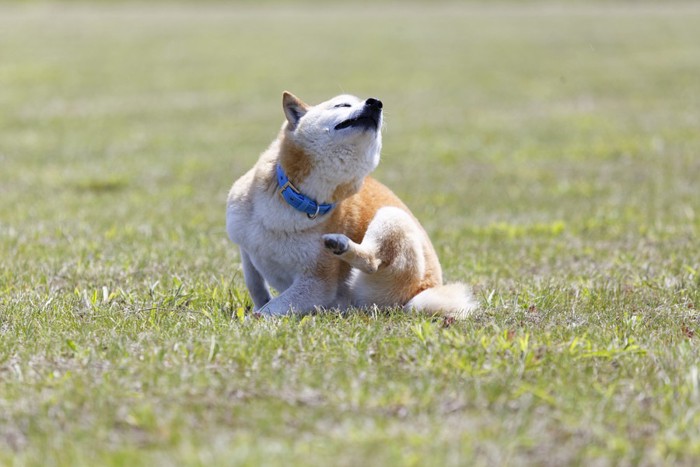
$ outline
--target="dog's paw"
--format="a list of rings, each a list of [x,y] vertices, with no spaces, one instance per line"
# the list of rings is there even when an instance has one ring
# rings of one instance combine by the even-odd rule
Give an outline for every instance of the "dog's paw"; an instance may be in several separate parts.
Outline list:
[[[253,317],[257,319],[258,320],[264,320],[274,318],[276,315],[269,305],[269,301],[268,304],[267,304],[255,312],[253,313]]]
[[[327,234],[323,235],[323,239],[325,248],[329,250],[336,255],[342,254],[348,251],[349,247],[349,238],[342,234]]]

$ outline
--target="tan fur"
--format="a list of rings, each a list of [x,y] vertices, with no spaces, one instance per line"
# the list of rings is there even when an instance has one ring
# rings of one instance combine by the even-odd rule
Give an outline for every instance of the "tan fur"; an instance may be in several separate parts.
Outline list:
[[[324,227],[324,233],[343,233],[356,243],[361,243],[369,224],[380,208],[390,206],[396,207],[404,211],[415,219],[410,211],[405,205],[392,191],[369,175],[364,181],[359,193],[340,202],[329,221]],[[423,229],[424,239],[424,257],[428,267],[423,277],[416,277],[410,270],[398,276],[396,281],[390,284],[391,289],[386,295],[398,297],[397,302],[404,302],[424,290],[442,283],[442,274],[437,256]],[[385,268],[390,265],[400,249],[400,236],[395,234],[385,237],[386,242],[382,244],[376,257],[367,259],[367,263],[372,263],[374,259],[378,261],[378,269]],[[337,279],[342,281],[347,278],[342,276]],[[352,254],[359,255],[359,251]]]
[[[341,184],[336,188],[329,200],[330,202],[337,203],[349,197],[358,192],[362,185],[362,182],[353,181]]]
[[[367,227],[379,208],[387,206],[393,206],[409,212],[407,208],[393,192],[370,176],[366,176],[358,193],[343,200],[331,214],[328,224],[329,233],[335,231],[344,233],[354,241],[359,242],[365,234]]]
[[[304,182],[313,168],[313,164],[309,156],[304,150],[284,136],[284,131],[281,136],[280,162],[290,180],[295,184],[300,184]]]
[[[276,141],[261,156],[255,167],[235,183],[229,196],[227,215],[227,230],[231,239],[240,245],[246,282],[257,310],[266,315],[280,315],[292,310],[306,311],[315,307],[380,306],[400,306],[462,319],[477,306],[463,284],[442,285],[442,271],[435,251],[424,229],[403,202],[388,188],[368,175],[378,161],[381,136],[378,131],[342,132],[337,145],[332,133],[335,126],[348,116],[360,115],[355,108],[370,102],[363,103],[351,96],[341,96],[315,107],[310,107],[286,91],[282,99],[287,120]],[[279,162],[290,181],[301,191],[321,203],[330,202],[337,204],[328,214],[312,219],[290,207],[279,194],[275,169]],[[267,290],[268,283],[281,293],[273,299]],[[318,146],[324,138],[331,138],[327,146]],[[331,118],[331,123],[322,123],[324,118]],[[346,144],[342,134],[348,134]]]

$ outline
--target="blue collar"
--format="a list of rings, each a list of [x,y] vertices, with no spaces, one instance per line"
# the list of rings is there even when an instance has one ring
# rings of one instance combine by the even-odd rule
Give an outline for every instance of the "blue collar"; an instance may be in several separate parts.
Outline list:
[[[305,212],[310,219],[314,219],[319,215],[324,215],[334,208],[335,203],[318,204],[316,201],[303,194],[292,184],[279,163],[276,166],[277,181],[279,189],[278,191],[287,203],[298,211]]]

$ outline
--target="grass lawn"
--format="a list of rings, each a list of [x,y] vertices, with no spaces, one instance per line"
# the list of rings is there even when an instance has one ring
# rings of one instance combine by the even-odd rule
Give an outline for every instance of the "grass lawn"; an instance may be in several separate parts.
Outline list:
[[[0,465],[361,465],[700,464],[700,8],[696,4],[456,4],[413,3],[280,6],[247,4],[243,6],[18,4],[0,6]],[[225,196],[233,181],[252,165],[282,124],[281,94],[286,88],[313,104],[342,92],[382,98],[386,111],[383,159],[376,175],[405,200],[430,233],[449,279],[472,283],[483,307],[473,318],[456,324],[393,312],[356,312],[342,318],[331,313],[267,321],[246,318],[250,304],[237,253],[224,230]]]

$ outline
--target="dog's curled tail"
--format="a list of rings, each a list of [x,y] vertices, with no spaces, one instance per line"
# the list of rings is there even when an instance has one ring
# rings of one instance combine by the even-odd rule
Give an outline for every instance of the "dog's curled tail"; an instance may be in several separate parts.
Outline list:
[[[403,308],[408,311],[417,311],[423,313],[442,316],[457,319],[464,319],[477,309],[478,304],[472,293],[468,286],[462,283],[451,283],[430,288],[421,292],[411,299]]]

